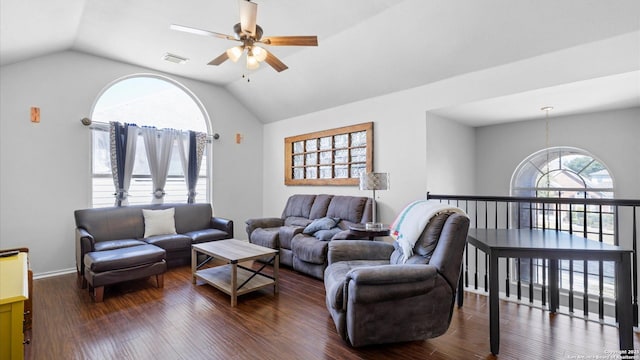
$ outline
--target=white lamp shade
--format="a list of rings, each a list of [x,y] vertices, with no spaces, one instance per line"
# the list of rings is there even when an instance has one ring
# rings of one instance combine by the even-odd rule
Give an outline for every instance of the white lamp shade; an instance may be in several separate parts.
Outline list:
[[[388,173],[376,173],[372,172],[370,173],[362,173],[360,177],[360,181],[359,185],[361,190],[385,190],[389,189],[389,177]]]

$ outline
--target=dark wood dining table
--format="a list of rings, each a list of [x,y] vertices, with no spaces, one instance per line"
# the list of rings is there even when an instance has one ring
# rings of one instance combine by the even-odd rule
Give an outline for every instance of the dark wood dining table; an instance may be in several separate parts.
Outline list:
[[[622,354],[633,350],[633,312],[631,300],[631,256],[632,250],[588,239],[577,235],[555,230],[521,229],[470,229],[467,239],[468,243],[488,254],[489,267],[490,346],[492,354],[498,354],[500,345],[499,284],[499,278],[498,259],[502,257],[515,258],[533,258],[549,260],[549,312],[557,312],[559,305],[559,283],[558,278],[559,260],[592,260],[615,261],[616,294],[620,349]],[[459,306],[462,304],[459,297]]]

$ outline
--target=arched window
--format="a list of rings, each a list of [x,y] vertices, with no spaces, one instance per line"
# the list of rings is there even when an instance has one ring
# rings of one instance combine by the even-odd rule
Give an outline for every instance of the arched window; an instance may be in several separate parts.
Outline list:
[[[169,78],[147,74],[140,74],[119,79],[107,86],[97,98],[92,111],[92,207],[110,206],[114,204],[114,185],[111,170],[109,122],[133,123],[139,126],[152,126],[159,129],[170,128],[185,131],[190,130],[207,133],[210,123],[207,113],[199,100],[185,87]],[[153,190],[150,172],[142,139],[136,149],[134,169],[128,194],[128,204],[145,204],[151,202]],[[182,165],[176,141],[171,157],[168,176],[165,188],[164,202],[187,202],[187,192]],[[211,148],[209,140],[205,149],[201,164],[196,191],[196,202],[210,202],[209,188],[210,178],[209,161]]]
[[[553,147],[536,152],[523,161],[514,172],[511,183],[511,192],[513,196],[567,198],[613,198],[614,186],[612,177],[605,164],[586,151],[571,147]],[[588,205],[560,205],[556,208],[553,204],[534,204],[534,209],[517,209],[521,213],[511,218],[520,220],[516,227],[529,228],[554,229],[573,232],[594,240],[614,244],[614,207]],[[571,286],[578,292],[584,292],[586,286],[588,293],[598,293],[600,273],[604,278],[604,296],[614,297],[614,266],[612,262],[582,261],[573,261],[561,260],[560,265],[561,270],[560,287],[568,290]],[[545,272],[544,261],[534,259],[531,267],[528,259],[521,259],[520,266],[521,279],[528,282],[533,275],[533,283],[542,284]],[[588,274],[586,280],[584,273],[585,266]],[[602,230],[602,239],[598,236]]]
[[[511,185],[512,195],[518,196],[575,198],[613,198],[613,180],[606,166],[586,151],[577,148],[565,147],[555,147],[553,148],[545,149],[531,155],[520,164],[514,173]]]

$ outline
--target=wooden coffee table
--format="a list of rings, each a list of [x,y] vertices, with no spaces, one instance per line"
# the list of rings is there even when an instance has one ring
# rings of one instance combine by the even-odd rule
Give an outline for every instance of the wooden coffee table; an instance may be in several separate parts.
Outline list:
[[[229,239],[196,244],[192,246],[192,280],[195,285],[197,278],[231,296],[231,306],[235,307],[237,303],[237,296],[251,292],[269,286],[273,285],[274,293],[278,293],[278,283],[279,251],[236,239]],[[246,267],[239,263],[253,260],[266,258],[267,261],[257,270]],[[202,269],[202,266],[212,260],[222,261],[223,265]],[[273,277],[261,272],[269,264],[273,264]],[[202,263],[197,264],[197,254],[204,254],[208,256]]]

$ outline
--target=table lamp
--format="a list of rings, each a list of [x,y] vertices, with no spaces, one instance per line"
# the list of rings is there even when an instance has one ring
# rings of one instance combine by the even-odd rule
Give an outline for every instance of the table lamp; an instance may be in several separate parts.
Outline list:
[[[372,223],[366,224],[368,228],[381,228],[383,224],[377,223],[376,210],[376,198],[375,194],[376,190],[385,190],[389,189],[389,173],[381,173],[372,172],[368,173],[361,173],[359,186],[361,190],[373,190],[372,217]]]

